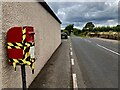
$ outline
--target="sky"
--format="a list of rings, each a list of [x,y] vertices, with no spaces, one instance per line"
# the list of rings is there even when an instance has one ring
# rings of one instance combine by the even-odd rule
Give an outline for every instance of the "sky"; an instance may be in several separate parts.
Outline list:
[[[69,0],[45,0],[54,12],[56,15],[61,21],[62,22],[61,27],[63,30],[67,25],[72,24],[74,24],[74,27],[80,29],[82,29],[85,25],[88,22],[92,22],[96,25],[94,26],[116,26],[118,23],[118,10],[119,12],[118,7],[119,6],[118,3],[120,1],[116,0],[108,0],[110,1],[105,0],[101,1],[103,0],[98,1],[96,0],[87,1],[83,0],[79,1],[78,0],[74,0],[74,2],[73,2]]]

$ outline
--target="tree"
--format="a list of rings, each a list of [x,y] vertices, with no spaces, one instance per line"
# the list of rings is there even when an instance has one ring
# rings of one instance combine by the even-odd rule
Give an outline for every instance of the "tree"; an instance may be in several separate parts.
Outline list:
[[[73,28],[73,34],[75,35],[79,35],[81,32],[81,30],[76,28]]]
[[[65,31],[66,29],[69,33],[70,36],[74,26],[74,24],[69,24],[69,25],[65,27]]]
[[[67,34],[68,36],[69,34],[69,32],[67,30],[63,30],[63,32]]]
[[[116,31],[119,32],[120,32],[120,25],[117,25],[116,27]]]
[[[96,26],[91,22],[87,22],[84,28],[82,29],[85,31],[90,31],[88,32],[93,31],[93,28]]]

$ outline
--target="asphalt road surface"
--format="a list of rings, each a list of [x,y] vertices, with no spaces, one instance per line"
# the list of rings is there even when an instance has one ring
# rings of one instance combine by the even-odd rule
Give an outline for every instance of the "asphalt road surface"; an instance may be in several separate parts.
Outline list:
[[[84,82],[87,88],[118,88],[118,56],[120,56],[120,54],[118,52],[118,43],[111,42],[105,41],[99,39],[93,38],[82,38],[74,36],[72,37],[71,38],[72,46],[76,55],[78,64],[78,68],[82,69],[81,70]],[[80,76],[78,75],[77,75],[78,77]]]
[[[68,40],[64,39],[66,40],[62,40],[62,44],[59,47],[54,53],[52,56],[40,72],[35,79],[31,84],[29,87],[29,90],[57,90],[55,89],[59,90],[63,90],[67,88],[71,88],[71,73],[70,64],[69,49],[69,44]]]

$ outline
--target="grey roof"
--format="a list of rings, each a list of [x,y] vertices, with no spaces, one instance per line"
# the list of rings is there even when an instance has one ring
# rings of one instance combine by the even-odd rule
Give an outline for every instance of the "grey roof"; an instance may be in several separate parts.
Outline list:
[[[60,24],[62,23],[55,14],[51,9],[46,2],[39,2],[43,7],[44,8],[57,20]]]

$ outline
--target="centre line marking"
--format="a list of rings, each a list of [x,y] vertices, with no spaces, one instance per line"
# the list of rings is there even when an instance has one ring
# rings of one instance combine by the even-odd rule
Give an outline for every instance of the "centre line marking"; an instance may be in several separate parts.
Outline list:
[[[76,74],[74,73],[72,74],[73,80],[73,88],[74,90],[78,90],[77,79]]]
[[[69,53],[72,55],[73,55],[73,52]]]
[[[69,49],[72,50],[72,48]]]
[[[72,57],[71,61],[72,65],[76,65],[74,63],[74,59]]]
[[[98,46],[111,52],[115,54],[120,55],[120,54],[116,52],[105,47],[98,44],[96,45]]]

